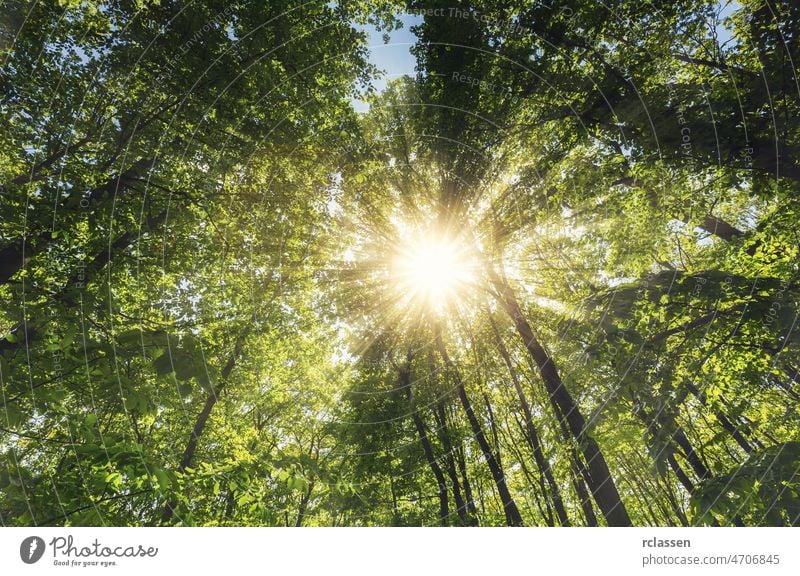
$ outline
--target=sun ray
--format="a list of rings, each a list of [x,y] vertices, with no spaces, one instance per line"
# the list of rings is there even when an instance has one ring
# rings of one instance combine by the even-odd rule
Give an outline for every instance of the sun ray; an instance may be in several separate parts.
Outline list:
[[[393,282],[393,288],[400,297],[400,306],[412,309],[418,309],[439,314],[449,306],[468,296],[468,292],[476,283],[479,270],[478,261],[469,243],[457,236],[448,234],[434,229],[427,229],[407,236],[408,240],[400,246],[392,259],[390,276]]]

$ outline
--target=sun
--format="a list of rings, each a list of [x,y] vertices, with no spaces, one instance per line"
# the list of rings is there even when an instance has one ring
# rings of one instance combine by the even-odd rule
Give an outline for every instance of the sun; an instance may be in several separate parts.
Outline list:
[[[403,305],[420,306],[434,312],[441,312],[449,305],[458,303],[476,283],[478,268],[477,261],[468,243],[458,238],[433,230],[428,230],[414,235],[401,243],[392,263],[392,278]]]

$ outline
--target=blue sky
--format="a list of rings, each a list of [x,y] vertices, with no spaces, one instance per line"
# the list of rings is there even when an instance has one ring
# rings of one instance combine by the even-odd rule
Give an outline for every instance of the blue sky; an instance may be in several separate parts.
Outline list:
[[[387,81],[403,75],[414,75],[416,60],[410,52],[410,47],[416,42],[416,38],[409,29],[414,25],[422,22],[422,16],[406,14],[399,17],[403,24],[403,28],[391,32],[388,44],[383,42],[383,33],[369,26],[360,27],[369,34],[370,61],[385,73],[374,80],[373,85],[378,92],[384,91]],[[718,3],[721,19],[729,16],[742,7],[736,0],[723,0]],[[717,31],[721,44],[731,40],[731,31],[723,26],[718,24]],[[353,105],[357,112],[364,112],[368,110],[368,105],[360,100],[353,100]]]
[[[391,32],[388,44],[383,43],[382,33],[369,26],[362,28],[369,33],[370,61],[385,73],[373,81],[373,85],[379,92],[384,90],[388,81],[403,75],[414,75],[416,62],[410,51],[411,46],[416,42],[416,37],[410,32],[410,27],[421,22],[421,17],[413,15],[404,15],[399,18],[403,23],[403,28]],[[353,103],[355,109],[360,112],[368,111],[368,104],[356,99]]]

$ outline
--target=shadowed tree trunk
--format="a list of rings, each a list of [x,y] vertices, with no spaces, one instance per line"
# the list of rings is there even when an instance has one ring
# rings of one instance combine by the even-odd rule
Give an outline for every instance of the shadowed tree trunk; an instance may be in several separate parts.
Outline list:
[[[588,476],[584,464],[574,448],[570,448],[571,462],[571,470],[573,486],[578,496],[587,526],[593,527],[598,525],[597,518],[593,507],[591,495],[587,487],[586,480]]]
[[[605,459],[596,442],[587,431],[585,420],[573,398],[563,383],[553,361],[535,337],[531,328],[521,311],[515,295],[508,284],[493,271],[490,271],[492,283],[497,293],[497,299],[512,320],[529,353],[538,367],[541,376],[557,417],[562,418],[568,427],[570,433],[582,451],[588,470],[587,482],[595,500],[610,526],[631,526],[631,520],[622,501]]]
[[[435,336],[436,344],[442,359],[455,380],[457,394],[469,421],[475,438],[479,445],[489,468],[502,502],[508,526],[523,526],[523,521],[521,515],[507,487],[504,473],[500,467],[470,402],[460,376],[449,356],[442,340],[440,331],[437,326]]]
[[[435,478],[440,505],[439,515],[442,526],[448,525],[449,515],[447,484],[443,472],[434,455],[425,425],[417,410],[412,388],[410,359],[410,353],[406,364],[399,368],[399,385],[405,394],[413,421],[428,464]]]
[[[694,485],[675,458],[673,454],[669,454],[667,458],[670,465],[674,471],[679,481],[684,487],[687,491],[690,494],[694,493]]]
[[[448,428],[443,404],[440,400],[435,409],[434,414],[439,431],[438,435],[445,452],[445,460],[447,472],[451,484],[459,518],[464,525],[476,525],[474,506],[470,507],[470,503],[466,502],[462,493],[455,461],[455,455]]]
[[[53,240],[53,234],[50,230],[33,237],[27,237],[0,249],[0,285],[5,284],[35,256],[46,248],[47,244]],[[107,180],[104,184],[90,191],[87,196],[88,200],[95,202],[103,198],[111,196],[130,187],[132,183],[141,180],[142,176],[154,168],[157,162],[154,158],[137,161],[131,168],[120,174]]]
[[[478,525],[478,513],[467,471],[466,461],[463,446],[459,441],[459,445],[455,446],[454,451],[455,458],[461,477],[464,490],[464,496],[466,500],[467,509],[470,515],[470,525]]]
[[[235,367],[242,350],[247,333],[238,338],[233,351],[220,374],[220,383],[208,396],[203,408],[197,417],[177,470],[178,473],[184,473],[191,464],[196,452],[198,441],[203,434],[208,420],[214,407],[218,401],[231,373]],[[165,506],[162,512],[161,523],[166,524],[172,519],[177,503],[171,499]]]
[[[312,493],[315,485],[315,480],[311,480],[308,485],[307,490],[303,494],[299,505],[297,519],[296,517],[295,527],[301,527],[305,517],[310,499]]]
[[[526,436],[532,450],[536,464],[546,480],[549,490],[549,494],[562,526],[569,526],[570,524],[562,499],[559,487],[553,476],[549,461],[545,458],[543,448],[537,431],[533,423],[532,413],[507,349],[497,328],[495,321],[490,314],[489,319],[502,358],[510,374],[514,388],[520,403],[525,421]]]

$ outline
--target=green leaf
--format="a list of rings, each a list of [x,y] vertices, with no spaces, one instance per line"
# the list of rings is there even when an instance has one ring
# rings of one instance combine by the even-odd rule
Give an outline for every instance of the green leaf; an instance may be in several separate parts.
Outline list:
[[[156,468],[154,471],[160,489],[164,491],[168,490],[171,485],[171,480],[169,476],[166,471],[160,468]]]
[[[173,372],[173,364],[172,359],[168,353],[164,353],[153,361],[153,365],[156,370],[157,374],[162,376]]]

